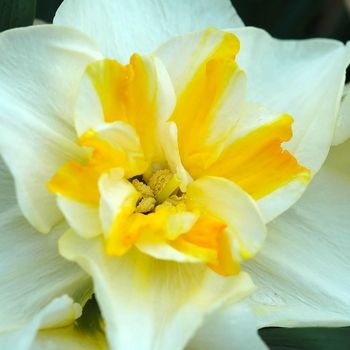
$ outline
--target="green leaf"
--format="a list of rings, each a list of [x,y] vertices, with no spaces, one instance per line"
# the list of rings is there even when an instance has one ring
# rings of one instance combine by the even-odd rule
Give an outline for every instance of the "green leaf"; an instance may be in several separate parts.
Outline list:
[[[272,350],[348,350],[350,342],[350,327],[345,327],[343,328],[266,328],[259,330],[259,335],[269,347]]]
[[[0,0],[0,31],[3,31],[12,28],[25,26],[32,25],[34,20],[36,5],[36,0]]]

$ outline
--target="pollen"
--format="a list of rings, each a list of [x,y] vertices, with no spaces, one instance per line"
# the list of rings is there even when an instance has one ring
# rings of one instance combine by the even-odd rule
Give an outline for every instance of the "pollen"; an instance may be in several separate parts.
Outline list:
[[[179,179],[171,173],[171,171],[167,169],[162,169],[155,172],[147,183],[134,178],[131,182],[134,187],[140,194],[141,198],[137,204],[135,211],[138,213],[142,213],[146,214],[154,211],[155,207],[160,204],[175,206],[186,202],[186,195],[181,192],[180,196],[177,195],[180,183]]]
[[[156,203],[156,201],[154,197],[145,197],[143,198],[142,198],[138,205],[136,207],[136,212],[141,213],[148,213],[154,210]]]
[[[144,183],[136,179],[135,178],[132,182],[132,184],[139,193],[145,198],[149,197],[153,197],[154,199],[154,193],[151,188],[151,187]]]
[[[168,198],[164,201],[164,204],[169,204],[175,206],[176,206],[181,203],[186,203],[187,196],[185,195],[187,194],[182,194],[181,196],[173,195]]]
[[[166,169],[162,169],[155,172],[150,179],[148,183],[149,186],[153,191],[156,196],[166,185],[172,179],[173,175],[170,170]]]

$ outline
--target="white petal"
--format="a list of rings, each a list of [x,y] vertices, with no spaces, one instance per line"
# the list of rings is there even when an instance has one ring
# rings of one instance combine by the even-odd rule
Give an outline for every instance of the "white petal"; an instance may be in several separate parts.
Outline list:
[[[350,140],[342,145],[332,148],[325,164],[311,182],[303,197],[288,211],[268,225],[268,236],[262,251],[252,260],[244,264],[245,269],[250,272],[255,282],[258,286],[257,292],[250,297],[260,327],[273,325],[282,326],[348,326],[350,322],[349,310],[350,306],[349,292],[350,288],[349,268],[350,264],[349,235],[350,219]]]
[[[20,206],[24,214],[37,229],[46,233],[61,217],[54,198],[46,188],[46,184],[60,166],[70,158],[83,157],[75,143],[76,137],[73,125],[73,110],[78,91],[79,81],[86,65],[100,57],[96,44],[83,34],[73,29],[51,26],[38,26],[22,29],[16,29],[2,33],[0,37],[0,87],[1,91],[0,102],[0,150],[16,181],[16,189]]]
[[[75,27],[86,33],[97,41],[105,57],[116,59],[125,64],[134,52],[141,54],[150,54],[162,43],[171,37],[211,26],[221,28],[236,28],[244,25],[229,0],[218,0],[214,2],[209,0],[193,0],[189,2],[185,0],[172,1],[150,0],[139,1],[135,0],[122,1],[104,0],[65,0],[58,10],[54,19],[54,23]]]
[[[57,197],[57,202],[60,209],[68,222],[69,226],[73,229],[80,235],[86,238],[90,238],[95,237],[102,233],[102,229],[99,214],[99,209],[91,206],[87,204],[72,200],[63,196],[58,194]]]
[[[345,71],[350,59],[350,46],[345,46],[341,43],[332,40],[320,39],[297,41],[291,40],[285,41],[272,38],[265,32],[256,28],[243,28],[231,31],[241,40],[241,50],[237,57],[238,65],[246,72],[248,83],[248,91],[247,100],[290,115],[296,120],[293,126],[294,136],[285,146],[298,160],[300,164],[310,169],[314,174],[320,168],[328,152],[332,138],[345,78]]]
[[[34,230],[28,223],[17,208],[13,207],[0,215],[0,272],[0,299],[1,303],[0,322],[0,332],[24,326],[37,311],[50,302],[53,298],[66,293],[72,296],[77,302],[84,304],[91,293],[91,283],[89,278],[79,267],[66,261],[57,252],[57,238],[67,229],[67,225],[63,223],[57,224],[50,234],[44,235]]]
[[[32,349],[32,346],[35,341],[36,334],[40,329],[62,327],[72,324],[75,319],[81,315],[81,305],[73,303],[73,300],[66,295],[55,299],[38,313],[26,326],[18,330],[0,335],[0,345],[2,349],[7,349],[26,350]]]
[[[178,132],[176,124],[173,122],[167,122],[163,127],[160,134],[160,138],[164,153],[171,171],[179,180],[181,182],[180,187],[181,191],[186,192],[187,185],[193,180],[182,164],[179,152],[178,139]]]
[[[204,325],[197,331],[195,335],[186,348],[186,350],[211,350],[215,349],[224,350],[267,350],[268,348],[258,335],[253,313],[244,301],[230,306],[226,306],[210,315],[205,321]]]
[[[332,145],[337,145],[345,141],[350,137],[350,84],[346,84],[344,87],[342,99],[340,108],[335,127],[334,136],[333,135]]]
[[[126,350],[140,349],[149,350],[182,349],[203,321],[204,316],[221,306],[223,302],[228,300],[232,303],[239,301],[248,295],[254,287],[250,282],[248,275],[243,274],[233,277],[222,277],[212,272],[204,266],[187,264],[181,264],[156,260],[133,249],[121,258],[112,258],[105,255],[102,239],[98,237],[91,240],[85,240],[70,231],[61,238],[60,245],[60,251],[66,258],[76,261],[93,276],[96,294],[106,325],[107,336],[111,349]]]
[[[101,195],[100,206],[100,216],[104,235],[108,236],[113,225],[117,225],[120,230],[123,230],[123,226],[126,220],[135,210],[137,200],[140,198],[140,195],[129,181],[122,177],[121,169],[113,169],[108,173],[106,173],[101,176],[99,182],[99,190]]]
[[[13,179],[1,157],[0,158],[0,199],[1,197],[0,204],[0,213],[1,213],[7,210],[16,204],[16,196],[14,186]]]

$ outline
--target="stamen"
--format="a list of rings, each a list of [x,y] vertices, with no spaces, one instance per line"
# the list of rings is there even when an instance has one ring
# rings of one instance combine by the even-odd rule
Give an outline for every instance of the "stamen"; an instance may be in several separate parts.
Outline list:
[[[144,197],[139,203],[136,207],[136,212],[141,213],[148,213],[155,209],[156,202],[155,198],[151,197]]]
[[[175,206],[176,206],[181,203],[186,203],[187,196],[185,195],[187,194],[183,194],[182,196],[173,195],[166,199],[163,203],[165,204],[169,204]]]
[[[136,179],[134,179],[133,181],[132,179],[132,184],[135,188],[142,196],[143,197],[154,197],[154,194],[152,190],[149,186],[142,182]]]
[[[160,192],[171,179],[173,175],[170,170],[166,169],[162,169],[157,171],[152,175],[152,176],[148,182],[149,187],[150,186],[156,196],[159,192]]]
[[[181,183],[177,177],[175,176],[173,176],[170,180],[155,197],[156,199],[157,204],[161,204],[163,202],[178,188]]]

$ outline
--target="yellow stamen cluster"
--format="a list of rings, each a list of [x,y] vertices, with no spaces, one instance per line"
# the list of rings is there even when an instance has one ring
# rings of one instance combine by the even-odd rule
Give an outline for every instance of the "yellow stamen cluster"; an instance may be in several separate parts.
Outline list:
[[[186,203],[186,194],[179,196],[175,194],[177,191],[179,186],[179,182],[173,174],[167,169],[162,169],[155,172],[151,177],[147,184],[137,179],[133,179],[131,183],[135,188],[141,195],[141,198],[136,207],[136,212],[141,213],[148,213],[153,211],[156,205],[162,203],[175,206],[181,203]]]

